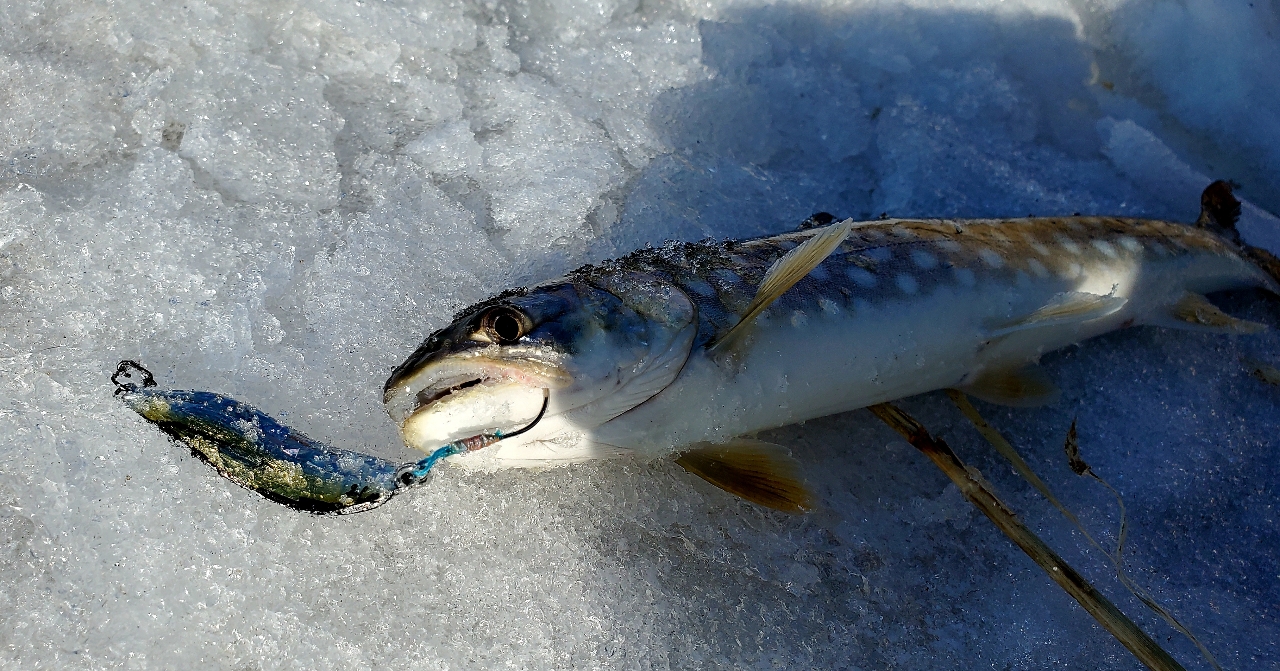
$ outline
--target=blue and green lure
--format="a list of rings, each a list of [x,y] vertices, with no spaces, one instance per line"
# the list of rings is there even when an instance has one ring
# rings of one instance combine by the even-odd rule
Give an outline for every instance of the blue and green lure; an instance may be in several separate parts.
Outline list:
[[[365,511],[383,504],[394,495],[426,482],[435,463],[449,456],[477,450],[530,428],[504,435],[500,432],[482,434],[441,446],[419,462],[397,463],[366,454],[334,448],[316,441],[280,423],[252,406],[213,392],[202,391],[160,390],[151,373],[137,363],[122,360],[111,380],[116,386],[116,394],[124,403],[228,479],[267,498],[299,510],[319,514],[346,514]]]

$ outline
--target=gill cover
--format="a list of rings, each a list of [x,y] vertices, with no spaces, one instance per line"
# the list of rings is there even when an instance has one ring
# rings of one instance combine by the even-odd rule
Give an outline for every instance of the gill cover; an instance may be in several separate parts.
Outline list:
[[[635,272],[605,273],[591,277],[591,283],[615,297],[622,309],[634,316],[633,324],[623,338],[613,338],[631,350],[632,356],[624,357],[609,370],[599,369],[604,374],[591,390],[585,383],[579,385],[585,393],[578,399],[590,399],[567,410],[566,419],[580,428],[596,427],[628,411],[662,391],[678,376],[688,358],[697,329],[697,312],[694,304],[682,290],[651,275]],[[585,377],[574,382],[587,382]]]

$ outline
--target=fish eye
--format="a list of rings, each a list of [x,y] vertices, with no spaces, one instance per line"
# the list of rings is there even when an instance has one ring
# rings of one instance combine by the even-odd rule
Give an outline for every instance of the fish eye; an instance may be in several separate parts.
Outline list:
[[[490,341],[500,344],[512,344],[528,332],[527,326],[528,318],[521,312],[509,306],[497,306],[484,313],[481,322],[481,330]]]

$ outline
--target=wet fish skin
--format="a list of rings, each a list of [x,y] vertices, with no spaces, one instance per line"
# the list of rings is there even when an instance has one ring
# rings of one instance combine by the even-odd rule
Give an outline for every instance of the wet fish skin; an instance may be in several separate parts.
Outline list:
[[[891,220],[857,225],[840,249],[771,305],[754,327],[754,346],[739,375],[726,374],[696,348],[679,379],[644,405],[593,432],[595,440],[627,443],[652,455],[667,447],[702,441],[718,442],[739,435],[974,381],[981,372],[1036,361],[1041,354],[1125,326],[1148,323],[1172,325],[1167,312],[1186,294],[1257,286],[1275,289],[1275,283],[1222,239],[1200,228],[1168,222],[1098,217],[999,220]],[[671,272],[672,280],[698,298],[701,343],[730,327],[768,266],[811,233],[794,233],[729,246],[709,261],[703,257],[692,274],[716,290],[702,297],[684,272]],[[999,334],[1068,293],[1125,297],[1124,307],[1104,317]],[[704,417],[725,417],[722,426],[698,428]]]
[[[416,434],[414,428],[450,421],[439,414],[423,419],[422,413],[464,400],[508,408],[519,405],[527,414],[481,415],[485,431],[509,431],[541,413],[544,388],[550,392],[546,417],[517,442],[542,444],[559,461],[618,455],[619,449],[589,442],[581,429],[598,425],[628,410],[666,386],[676,376],[697,332],[694,305],[681,289],[650,274],[623,270],[599,274],[589,281],[578,275],[529,289],[512,290],[463,311],[450,326],[436,332],[392,374],[383,389],[388,413],[401,427],[407,444],[429,452],[437,445],[481,432],[481,427],[463,422],[455,433]],[[527,324],[517,342],[503,343],[486,332],[485,322],[496,313],[515,311]],[[509,391],[512,383],[523,383],[529,395],[487,402],[485,397]]]
[[[448,361],[465,367],[468,357],[505,357],[520,351],[567,374],[569,394],[552,388],[549,417],[519,440],[505,441],[458,461],[491,467],[538,465],[635,453],[651,459],[697,443],[725,441],[744,434],[937,389],[977,384],[984,373],[1035,362],[1041,354],[1117,328],[1138,324],[1207,328],[1172,316],[1185,296],[1246,287],[1277,288],[1274,281],[1242,255],[1238,246],[1206,228],[1163,221],[1103,217],[984,220],[884,220],[856,224],[839,248],[768,307],[752,326],[737,361],[729,365],[708,354],[706,346],[737,323],[771,266],[822,229],[817,228],[741,242],[672,243],[578,270],[538,287],[513,291],[464,311],[454,323],[433,335],[388,379],[385,398],[414,412],[425,409],[404,401],[432,381],[432,370]],[[485,315],[496,308],[523,311],[530,315],[530,331],[508,345],[475,339]],[[482,396],[488,382],[479,372],[473,396]],[[1071,319],[1085,305],[1084,319]],[[493,416],[496,429],[507,420]]]

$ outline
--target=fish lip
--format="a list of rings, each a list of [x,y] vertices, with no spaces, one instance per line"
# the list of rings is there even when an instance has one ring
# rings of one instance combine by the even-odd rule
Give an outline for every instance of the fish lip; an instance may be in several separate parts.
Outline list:
[[[506,356],[500,357],[478,354],[470,356],[440,359],[404,376],[384,391],[384,402],[387,412],[398,425],[403,427],[409,418],[446,399],[454,393],[475,387],[514,381],[526,383],[530,386],[550,389],[563,388],[572,381],[554,358],[529,356]]]

